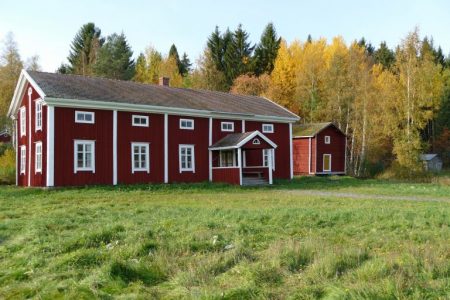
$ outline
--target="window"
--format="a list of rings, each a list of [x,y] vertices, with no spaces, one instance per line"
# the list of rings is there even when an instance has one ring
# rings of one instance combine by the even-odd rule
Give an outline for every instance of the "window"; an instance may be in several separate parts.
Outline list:
[[[274,149],[263,149],[263,165],[264,167],[268,167],[269,165],[269,158],[271,158],[272,168],[274,171],[275,169],[275,153]]]
[[[258,138],[254,138],[256,139],[253,139],[252,144],[255,145],[260,145],[260,140]]]
[[[274,128],[273,124],[263,124],[262,127],[262,132],[265,133],[272,133],[274,132]]]
[[[75,111],[75,122],[78,123],[83,123],[94,124],[95,120],[94,112]]]
[[[144,127],[148,127],[149,125],[149,117],[147,116],[137,115],[133,115],[132,118],[132,126]]]
[[[21,107],[20,110],[20,134],[21,136],[25,136],[26,134],[26,109],[25,107]]]
[[[95,141],[75,140],[74,143],[74,172],[76,173],[79,171],[91,171],[95,174]]]
[[[235,166],[235,158],[234,151],[232,150],[227,150],[223,151],[220,151],[220,167],[228,167]]]
[[[136,172],[137,171],[144,171],[148,173],[149,173],[150,168],[149,167],[149,143],[133,143],[131,144],[132,154],[132,173]]]
[[[20,174],[25,174],[26,164],[26,146],[21,146],[20,149]]]
[[[35,102],[35,130],[42,130],[42,102],[39,100]]]
[[[323,154],[323,171],[326,172],[330,172],[331,170],[331,154]]]
[[[224,132],[234,132],[234,122],[221,122],[221,131]]]
[[[179,155],[180,173],[184,171],[191,171],[195,173],[195,160],[194,149],[194,145],[179,145]]]
[[[194,120],[192,119],[180,119],[180,129],[186,129],[193,130],[194,128]]]
[[[35,145],[35,173],[42,173],[42,142],[37,142]]]
[[[324,140],[325,144],[330,144],[330,139],[331,141],[330,136],[325,136]]]

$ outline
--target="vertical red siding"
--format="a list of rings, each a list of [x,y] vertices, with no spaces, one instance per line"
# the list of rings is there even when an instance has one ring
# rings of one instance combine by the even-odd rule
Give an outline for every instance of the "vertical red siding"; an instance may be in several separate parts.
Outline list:
[[[217,169],[213,169],[213,182],[221,182],[226,183],[235,184],[239,185],[240,183],[239,168],[219,168]]]
[[[168,164],[169,172],[169,182],[196,182],[207,181],[209,178],[209,153],[208,149],[209,139],[209,119],[206,118],[175,116],[169,115],[168,126],[168,133],[169,137],[168,142],[168,152],[169,160]],[[179,166],[179,144],[185,144],[194,145],[195,161],[195,173],[191,172],[184,172],[180,173]],[[179,118],[194,119],[194,130],[180,129],[179,126]]]
[[[275,152],[275,170],[273,174],[273,178],[286,179],[290,179],[290,137],[289,124],[282,123],[262,122],[250,121],[246,121],[245,128],[246,132],[251,131],[258,130],[262,132],[262,124],[266,124],[269,123],[274,125],[274,133],[262,133],[277,145]]]
[[[293,157],[294,173],[295,175],[304,174],[309,174],[310,154],[309,152],[310,150],[309,138],[294,138],[293,141]]]
[[[218,119],[213,119],[212,138],[212,142],[213,144],[229,134],[236,133],[241,133],[242,131],[242,120],[238,120]],[[230,122],[234,123],[234,131],[232,132],[223,132],[221,129],[221,123],[223,122]]]
[[[332,126],[330,126],[322,131],[316,136],[317,144],[317,173],[323,172],[323,154],[331,154],[331,172],[345,172],[345,143],[346,137],[339,130]],[[325,144],[325,136],[330,136],[330,144]]]
[[[164,179],[164,115],[158,114],[132,113],[130,112],[118,112],[117,126],[118,130],[117,135],[118,183],[132,184],[133,183],[162,183]],[[131,146],[131,142],[138,142],[149,143],[150,161],[150,173],[138,171],[132,174]],[[132,115],[141,115],[149,117],[149,127],[142,127],[132,126]]]
[[[106,184],[112,184],[112,152],[112,135],[113,111],[64,108],[56,107],[55,112],[54,168],[54,174],[55,186]],[[74,174],[74,139],[87,140],[95,140],[95,173],[88,171],[80,171]],[[95,112],[95,124],[87,124],[75,123],[75,110]]]

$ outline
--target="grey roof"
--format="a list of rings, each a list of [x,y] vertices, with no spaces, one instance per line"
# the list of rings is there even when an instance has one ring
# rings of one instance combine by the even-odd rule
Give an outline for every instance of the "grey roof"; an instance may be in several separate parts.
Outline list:
[[[436,156],[437,158],[437,154],[421,154],[420,157],[421,160],[424,161],[429,161],[435,158]]]
[[[171,87],[117,80],[94,77],[51,73],[32,71],[28,71],[28,73],[43,91],[47,97],[54,98],[101,101],[117,103],[123,103],[147,105],[186,109],[203,110],[213,112],[281,117],[288,118],[298,118],[296,115],[265,98],[245,95],[239,95],[221,92]]]
[[[299,124],[297,124],[293,125],[292,133],[293,137],[304,137],[302,136],[308,137],[312,137],[314,136],[321,131],[331,125],[335,126],[338,129],[340,129],[331,122],[325,122],[323,123]]]
[[[236,146],[242,141],[255,132],[256,131],[252,131],[248,132],[240,133],[229,134],[211,146],[209,147],[212,148],[217,148],[232,147]]]

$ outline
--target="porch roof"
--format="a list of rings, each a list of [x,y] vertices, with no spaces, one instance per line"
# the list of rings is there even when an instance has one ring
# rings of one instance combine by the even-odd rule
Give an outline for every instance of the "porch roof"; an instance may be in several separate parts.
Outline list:
[[[240,148],[252,139],[256,137],[259,137],[269,144],[273,148],[277,148],[277,145],[274,143],[262,133],[258,131],[251,131],[249,132],[237,133],[229,134],[211,146],[210,145],[209,150],[220,150],[233,149]]]

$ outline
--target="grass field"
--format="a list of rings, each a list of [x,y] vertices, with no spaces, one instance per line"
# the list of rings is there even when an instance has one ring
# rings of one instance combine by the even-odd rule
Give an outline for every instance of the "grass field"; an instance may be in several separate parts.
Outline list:
[[[276,299],[410,299],[450,299],[450,186],[441,183],[429,184],[396,183],[374,180],[358,180],[347,177],[331,178],[300,178],[291,183],[281,182],[268,188],[243,188],[208,184],[163,186],[101,187],[47,190],[0,187],[0,298],[75,298],[127,298]],[[332,194],[347,193],[348,197],[336,196]],[[375,195],[392,197],[374,199]],[[327,195],[314,192],[325,191]]]

